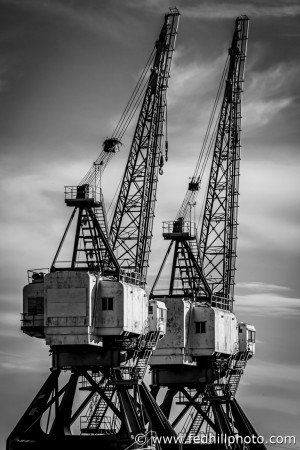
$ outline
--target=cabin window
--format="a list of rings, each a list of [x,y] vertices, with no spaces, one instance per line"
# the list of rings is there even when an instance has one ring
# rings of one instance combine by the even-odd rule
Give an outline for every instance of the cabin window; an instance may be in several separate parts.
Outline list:
[[[28,297],[28,314],[32,315],[43,314],[44,312],[44,298],[42,297]]]
[[[153,307],[154,306],[150,305],[148,310],[149,312],[149,314],[153,314]]]
[[[109,297],[103,297],[102,300],[102,310],[113,310],[113,298]]]
[[[243,331],[242,327],[239,327],[239,333],[242,333]]]
[[[206,333],[206,321],[201,321],[199,322],[195,322],[195,333],[199,334],[203,334]]]
[[[248,341],[254,343],[255,343],[255,331],[249,330],[248,331]]]

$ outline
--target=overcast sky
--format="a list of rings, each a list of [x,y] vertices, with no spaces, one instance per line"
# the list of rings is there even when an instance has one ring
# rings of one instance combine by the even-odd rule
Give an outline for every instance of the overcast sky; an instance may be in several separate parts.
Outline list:
[[[242,13],[251,17],[243,103],[241,182],[237,271],[236,310],[239,319],[257,326],[257,355],[250,361],[238,392],[238,399],[259,434],[264,436],[296,434],[300,443],[300,354],[299,350],[300,288],[299,202],[300,182],[299,132],[300,36],[299,23],[300,5],[298,0],[214,1],[178,0],[176,6],[180,9],[181,17],[168,98],[169,161],[159,182],[154,239],[149,274],[152,279],[167,247],[161,236],[161,221],[173,219],[185,194],[188,179],[193,173],[231,40],[235,18]],[[6,0],[0,0],[0,51],[1,231],[1,300],[0,330],[1,450],[5,439],[46,378],[50,361],[47,348],[42,341],[27,337],[19,331],[22,294],[28,268],[49,267],[70,214],[63,197],[64,185],[77,185],[99,153],[103,140],[111,135],[151,51],[163,22],[163,15],[173,3],[161,0]],[[124,146],[106,170],[103,181],[104,194],[109,204],[114,194],[128,154],[128,144]]]

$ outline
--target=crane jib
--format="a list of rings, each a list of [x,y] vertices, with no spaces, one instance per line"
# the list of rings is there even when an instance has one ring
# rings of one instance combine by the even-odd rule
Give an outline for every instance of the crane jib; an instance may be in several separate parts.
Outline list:
[[[139,115],[132,142],[129,156],[116,205],[110,229],[110,238],[121,267],[136,271],[145,281],[146,277],[149,259],[158,179],[158,174],[163,165],[162,150],[162,145],[167,104],[166,96],[177,32],[179,17],[178,9],[173,9],[171,13],[166,15],[164,23],[156,45],[156,52],[153,65]]]

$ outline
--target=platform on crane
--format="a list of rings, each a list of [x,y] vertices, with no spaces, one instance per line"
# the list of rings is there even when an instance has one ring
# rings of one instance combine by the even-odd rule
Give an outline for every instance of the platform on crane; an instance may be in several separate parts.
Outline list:
[[[99,207],[101,203],[97,198],[96,188],[91,186],[87,184],[76,186],[65,186],[65,202],[67,206],[74,207]]]
[[[177,220],[173,221],[167,221],[163,222],[163,236],[165,240],[174,240],[178,239],[183,240],[194,240],[196,237],[196,226],[194,222],[188,221],[184,221],[182,217]]]

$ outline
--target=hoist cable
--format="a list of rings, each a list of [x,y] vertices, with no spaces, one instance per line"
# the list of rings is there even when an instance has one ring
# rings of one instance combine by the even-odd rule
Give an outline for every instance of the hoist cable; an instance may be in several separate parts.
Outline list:
[[[143,86],[143,90],[139,93],[137,98],[130,112],[129,112],[123,125],[116,136],[117,139],[120,140],[122,139],[125,133],[129,126],[131,121],[140,105],[147,89],[147,85]]]
[[[154,58],[154,54],[155,48],[154,48],[151,53],[145,66],[140,76],[137,84],[126,106],[116,127],[113,133],[112,132],[112,137],[121,138],[119,137],[125,133],[120,131],[124,128],[123,124],[128,120],[128,116],[132,114],[132,112],[131,108],[137,96],[140,96],[139,92],[141,88],[142,90],[146,89],[142,86],[145,80],[145,78]]]
[[[228,68],[229,62],[229,55],[226,60],[224,68],[218,88],[216,97],[213,106],[208,125],[201,148],[200,152],[192,179],[192,181],[196,183],[200,183],[201,179],[206,168],[207,163],[213,146],[216,135],[216,131],[218,126],[220,114],[219,113],[218,118],[215,122],[215,115],[219,103],[225,80]],[[188,190],[177,214],[176,219],[177,221],[179,217],[185,218],[187,212],[187,208],[191,201],[194,201],[197,194],[197,191]],[[211,129],[214,123],[215,123],[213,132],[211,135]],[[209,144],[208,142],[209,136],[210,137]]]
[[[155,47],[154,47],[139,78],[131,96],[124,110],[112,135],[112,138],[119,142],[124,135],[141,102],[142,97],[147,87],[147,83],[145,83],[146,76],[153,62],[154,58]],[[80,182],[79,185],[88,184],[91,186],[94,184],[98,186],[100,182],[103,171],[113,157],[114,153],[103,150],[98,157],[89,170]]]
[[[216,110],[219,102],[225,79],[228,67],[229,61],[229,57],[228,55],[225,65],[221,78],[217,92],[211,115],[209,121],[208,127],[207,128],[202,146],[199,157],[197,162],[194,176],[197,176],[199,169],[201,161],[210,133],[210,132],[215,115]]]

